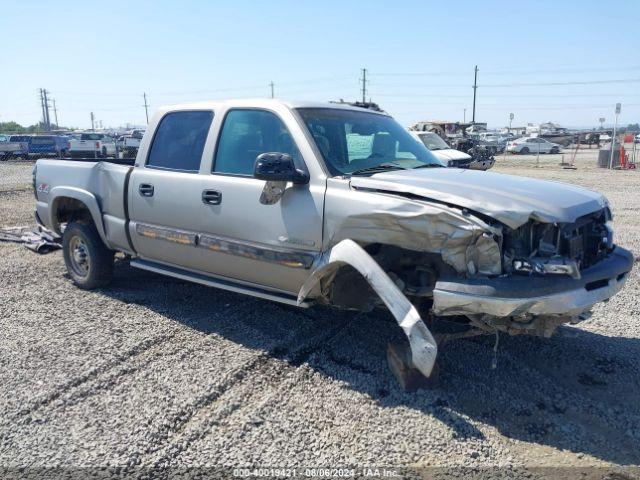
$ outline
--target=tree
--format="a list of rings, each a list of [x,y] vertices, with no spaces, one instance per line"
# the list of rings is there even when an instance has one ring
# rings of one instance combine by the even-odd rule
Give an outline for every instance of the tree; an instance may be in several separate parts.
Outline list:
[[[21,125],[16,122],[12,121],[8,122],[0,122],[0,133],[25,133],[26,129]]]

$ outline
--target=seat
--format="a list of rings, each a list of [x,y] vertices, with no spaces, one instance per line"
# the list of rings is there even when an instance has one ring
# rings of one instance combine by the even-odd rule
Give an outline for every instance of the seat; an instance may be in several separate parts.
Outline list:
[[[390,134],[386,133],[378,133],[374,135],[372,146],[372,151],[371,156],[377,156],[387,158],[395,158],[396,154],[396,142]]]

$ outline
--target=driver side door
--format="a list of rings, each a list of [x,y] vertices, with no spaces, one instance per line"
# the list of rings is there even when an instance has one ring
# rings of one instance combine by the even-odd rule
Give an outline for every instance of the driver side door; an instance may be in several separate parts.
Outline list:
[[[260,153],[277,152],[290,154],[298,166],[305,168],[304,160],[289,129],[297,128],[293,120],[288,124],[275,112],[262,109],[236,108],[227,111],[218,136],[211,173],[203,177],[203,199],[208,194],[213,200],[206,205],[201,220],[202,224],[200,240],[202,267],[206,272],[295,295],[309,275],[312,262],[320,252],[322,243],[322,218],[326,180],[311,177],[309,184],[295,185],[288,182],[278,202],[265,204],[264,194],[268,182],[253,177],[254,160]]]

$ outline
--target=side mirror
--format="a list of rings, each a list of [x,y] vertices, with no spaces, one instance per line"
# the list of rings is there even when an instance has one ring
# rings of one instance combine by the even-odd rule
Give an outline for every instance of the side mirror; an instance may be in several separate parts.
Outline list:
[[[272,181],[282,181],[286,182],[290,181],[296,184],[305,184],[309,182],[309,174],[296,167],[292,157],[288,154],[276,152],[267,152],[257,156],[254,166],[254,177],[261,180]]]

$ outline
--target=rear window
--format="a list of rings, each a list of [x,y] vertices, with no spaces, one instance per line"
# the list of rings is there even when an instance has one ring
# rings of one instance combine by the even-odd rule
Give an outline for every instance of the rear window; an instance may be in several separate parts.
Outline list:
[[[31,138],[30,136],[16,135],[10,137],[10,141],[15,142],[29,142]]]
[[[97,141],[102,140],[104,136],[103,134],[93,133],[84,133],[80,135],[80,140],[86,140]]]
[[[213,111],[186,111],[184,112],[172,112],[165,115],[156,130],[147,161],[147,165],[155,168],[193,172],[198,172],[206,140],[213,117]]]

